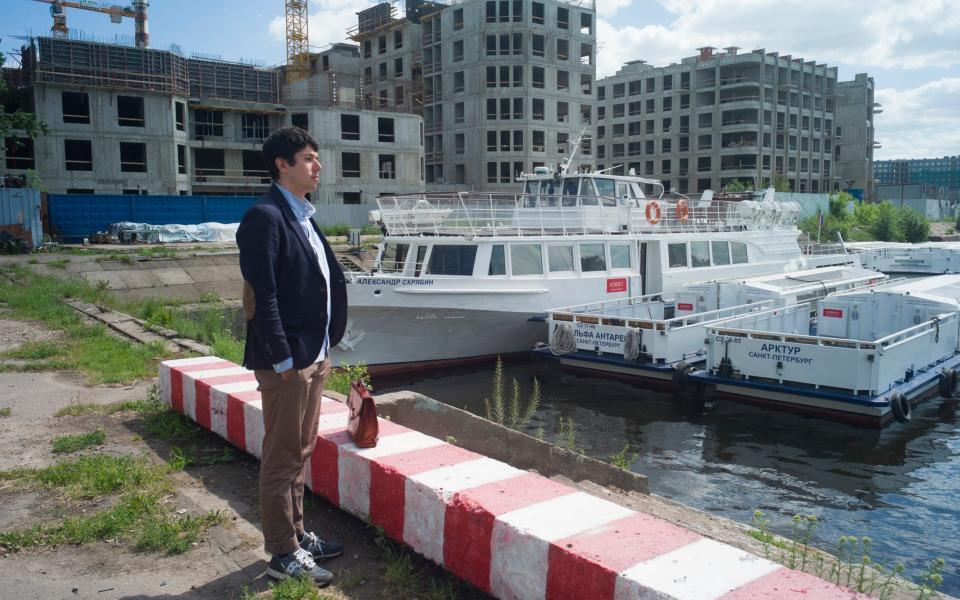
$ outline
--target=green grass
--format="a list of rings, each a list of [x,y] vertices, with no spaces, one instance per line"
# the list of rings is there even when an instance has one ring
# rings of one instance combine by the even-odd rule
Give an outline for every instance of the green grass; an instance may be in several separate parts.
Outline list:
[[[117,494],[116,500],[108,504],[108,508],[94,513],[67,516],[58,522],[35,524],[25,527],[0,532],[0,544],[10,550],[65,544],[83,544],[98,541],[125,539],[138,551],[178,554],[189,550],[204,531],[225,521],[225,516],[215,510],[200,516],[172,515],[161,500],[169,497],[173,490],[169,477],[170,467],[154,464],[142,457],[95,454],[70,460],[64,460],[44,469],[18,469],[0,472],[0,481],[58,491],[66,499],[95,498]]]
[[[141,409],[146,401],[143,400],[128,400],[107,404],[81,403],[68,405],[54,413],[54,417],[77,416],[92,414],[113,414],[126,411],[136,411]]]
[[[88,498],[111,493],[140,489],[149,485],[154,485],[162,481],[167,470],[165,466],[152,464],[142,457],[124,456],[114,456],[100,453],[73,459],[63,459],[48,467],[38,469],[34,468],[21,468],[0,472],[0,481],[8,481],[27,486],[37,486],[41,488],[58,488],[69,498]]]
[[[39,371],[54,370],[75,370],[81,373],[88,384],[111,383],[125,383],[154,376],[159,362],[170,355],[161,343],[141,345],[111,336],[103,325],[86,325],[74,310],[61,302],[67,298],[77,298],[94,303],[103,303],[108,297],[106,290],[98,289],[82,279],[63,281],[35,274],[23,267],[12,267],[5,270],[17,281],[0,280],[0,300],[11,309],[12,317],[20,320],[37,321],[51,329],[61,332],[62,337],[54,342],[30,342],[3,355],[28,361],[22,365],[4,365],[5,370]]]
[[[0,408],[0,417],[7,417],[11,416],[13,410],[9,407],[2,407],[4,408]]]
[[[71,453],[91,447],[101,445],[105,442],[106,436],[102,428],[88,433],[62,436],[55,439],[52,444],[53,453]]]

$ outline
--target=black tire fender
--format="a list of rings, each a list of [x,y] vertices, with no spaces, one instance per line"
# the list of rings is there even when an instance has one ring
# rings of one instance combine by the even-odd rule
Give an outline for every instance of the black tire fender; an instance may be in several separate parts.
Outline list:
[[[897,421],[902,423],[910,421],[912,414],[912,406],[909,400],[901,393],[898,392],[891,395],[889,399],[891,407],[894,417]]]

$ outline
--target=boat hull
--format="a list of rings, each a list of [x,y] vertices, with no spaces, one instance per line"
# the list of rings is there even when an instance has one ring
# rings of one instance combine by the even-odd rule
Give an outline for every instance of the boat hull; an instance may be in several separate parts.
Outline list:
[[[386,375],[473,364],[493,364],[497,356],[506,358],[515,354],[525,354],[537,342],[547,338],[546,323],[534,313],[441,308],[395,307],[372,307],[360,306],[350,308],[347,332],[342,342],[331,353],[334,366],[364,363],[372,375]]]

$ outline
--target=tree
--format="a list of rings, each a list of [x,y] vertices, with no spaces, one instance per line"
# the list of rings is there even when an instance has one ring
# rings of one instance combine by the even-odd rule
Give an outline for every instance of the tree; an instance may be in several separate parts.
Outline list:
[[[922,213],[912,207],[906,206],[902,206],[897,210],[900,229],[903,239],[908,242],[915,243],[926,241],[928,237],[930,228],[929,222]]]
[[[45,123],[38,118],[35,114],[18,110],[13,113],[7,113],[3,105],[0,103],[0,140],[4,140],[13,133],[19,130],[24,132],[27,136],[34,138],[43,133],[47,133],[48,129]],[[5,81],[0,77],[0,97],[4,96],[8,91]],[[0,68],[3,68],[4,57],[0,54]]]
[[[876,217],[870,227],[871,233],[876,240],[885,241],[896,241],[900,235],[896,210],[890,202],[886,201],[877,206]]]
[[[792,192],[792,186],[788,178],[784,174],[777,173],[774,178],[773,186],[776,192]]]
[[[728,193],[736,193],[745,192],[751,189],[751,186],[747,183],[743,182],[738,179],[734,179],[734,180],[726,184],[724,191]]]

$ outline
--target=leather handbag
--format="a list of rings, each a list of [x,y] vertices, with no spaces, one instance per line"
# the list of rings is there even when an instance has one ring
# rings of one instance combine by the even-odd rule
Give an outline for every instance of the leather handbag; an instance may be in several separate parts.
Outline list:
[[[348,430],[355,445],[360,448],[368,448],[376,446],[379,437],[378,422],[375,403],[371,395],[361,380],[351,382],[347,403],[349,410]]]

